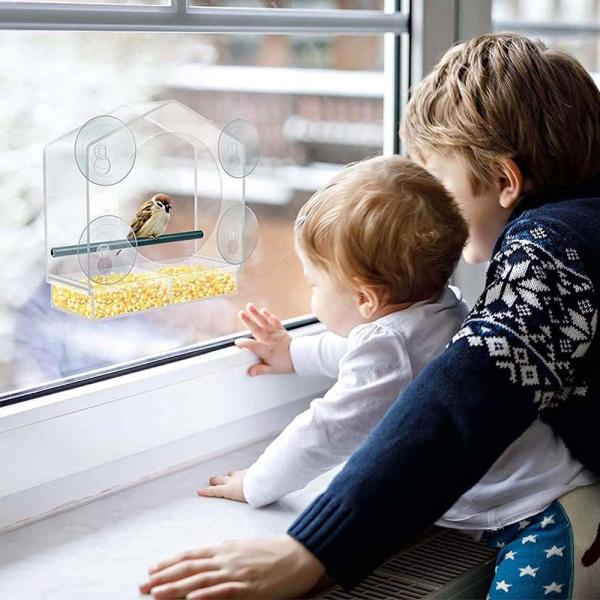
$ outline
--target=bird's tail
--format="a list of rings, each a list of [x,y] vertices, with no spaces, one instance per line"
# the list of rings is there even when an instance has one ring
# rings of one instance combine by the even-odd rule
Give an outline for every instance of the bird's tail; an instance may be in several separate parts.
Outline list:
[[[127,236],[128,241],[129,240],[133,239],[133,237],[131,233]],[[122,249],[119,249],[116,253],[117,256],[121,253]]]

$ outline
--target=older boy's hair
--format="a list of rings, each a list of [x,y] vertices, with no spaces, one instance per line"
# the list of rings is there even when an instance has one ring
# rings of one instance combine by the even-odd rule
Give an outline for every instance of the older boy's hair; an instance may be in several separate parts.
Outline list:
[[[296,221],[296,239],[299,249],[313,265],[323,269],[338,282],[354,287],[364,286],[383,293],[388,301],[398,303],[428,299],[442,290],[454,270],[467,237],[467,227],[454,201],[442,185],[431,174],[408,159],[396,155],[388,157],[376,157],[348,166],[322,188],[301,208]]]
[[[565,52],[547,48],[540,40],[532,40],[520,34],[501,33],[484,35],[452,47],[433,70],[415,90],[405,112],[401,128],[401,135],[413,157],[423,160],[429,151],[463,155],[470,166],[475,184],[488,182],[500,158],[510,158],[535,185],[566,185],[587,182],[600,171],[600,92],[589,74],[575,58]]]

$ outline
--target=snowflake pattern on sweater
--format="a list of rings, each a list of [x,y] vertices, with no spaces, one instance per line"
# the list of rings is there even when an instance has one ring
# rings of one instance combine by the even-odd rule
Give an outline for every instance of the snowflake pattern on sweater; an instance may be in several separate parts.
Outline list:
[[[547,226],[518,224],[508,229],[501,251],[494,256],[488,269],[486,289],[449,345],[465,341],[471,349],[479,348],[490,357],[498,373],[503,373],[510,385],[533,391],[533,401],[541,412],[551,409],[570,398],[586,396],[589,387],[578,371],[578,367],[591,343],[596,330],[597,318],[593,283],[584,270],[577,250]]]

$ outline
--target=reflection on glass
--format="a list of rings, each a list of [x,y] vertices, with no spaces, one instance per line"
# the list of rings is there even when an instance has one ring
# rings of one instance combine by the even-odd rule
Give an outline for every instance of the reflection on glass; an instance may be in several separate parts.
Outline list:
[[[171,0],[2,0],[8,2],[26,2],[24,3],[33,2],[52,3],[85,4],[128,5],[164,6],[171,5]]]
[[[530,22],[541,23],[549,23],[558,28],[561,24],[578,24],[583,25],[596,24],[600,22],[600,0],[494,0],[492,6],[492,20],[494,28],[498,30],[498,23],[507,24],[505,28],[510,30],[510,23],[522,24]],[[544,35],[532,34],[535,38],[539,38],[551,48],[559,48],[575,55],[592,74],[597,82],[600,81],[600,35],[588,35],[566,34],[558,32]]]
[[[0,205],[4,208],[0,222],[0,275],[4,284],[0,290],[0,393],[139,359],[242,330],[236,314],[248,301],[264,305],[284,319],[310,312],[309,295],[293,245],[293,220],[300,206],[344,164],[382,151],[382,36],[315,36],[36,32],[0,32],[0,73],[2,126],[0,130]],[[178,100],[222,127],[234,119],[242,119],[255,126],[260,142],[260,160],[246,181],[246,202],[258,218],[259,234],[257,247],[241,271],[239,295],[175,306],[102,322],[93,322],[52,309],[45,277],[42,150],[45,144],[88,120],[124,104],[135,104],[166,99]],[[172,144],[167,156],[155,156],[157,167],[134,182],[140,194],[158,191],[168,194],[179,207],[187,207],[194,182],[188,175],[186,147]],[[173,229],[184,231],[194,229],[194,212],[182,209],[173,214]],[[146,257],[174,251],[167,244],[140,248]],[[209,204],[200,218],[208,230],[217,217]],[[132,193],[131,211],[121,216],[127,221],[136,211],[138,196]],[[207,173],[203,184],[207,189],[219,184]]]
[[[384,0],[190,0],[190,5],[202,7],[255,8],[284,8],[320,10],[324,9],[383,10],[384,6]],[[141,5],[170,5],[172,0],[60,0],[60,3],[86,4]],[[4,0],[8,2],[59,2],[59,0]]]
[[[191,4],[195,6],[214,7],[259,8],[271,8],[316,9],[350,9],[357,10],[361,9],[370,10],[383,10],[384,6],[384,0],[191,0]]]

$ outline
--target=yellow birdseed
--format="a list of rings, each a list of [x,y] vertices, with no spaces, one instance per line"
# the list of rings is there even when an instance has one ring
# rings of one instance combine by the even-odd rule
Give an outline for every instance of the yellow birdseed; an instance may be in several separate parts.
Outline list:
[[[110,274],[96,277],[92,284],[92,293],[57,284],[52,285],[51,295],[54,306],[87,318],[99,319],[143,311],[176,303],[192,302],[211,297],[235,294],[238,290],[235,274],[224,271],[218,268],[208,269],[200,265],[165,266],[152,273],[131,273],[123,278],[121,274]]]

